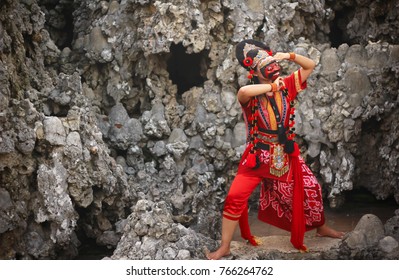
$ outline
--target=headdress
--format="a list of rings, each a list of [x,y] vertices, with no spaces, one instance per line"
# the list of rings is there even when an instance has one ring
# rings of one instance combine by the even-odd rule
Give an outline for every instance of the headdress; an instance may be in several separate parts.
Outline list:
[[[269,47],[263,43],[252,39],[248,39],[242,41],[236,45],[236,57],[240,64],[242,66],[247,69],[250,67],[254,69],[259,61],[269,56],[273,55]],[[247,61],[252,59],[252,63],[249,65],[243,61]]]
[[[253,82],[254,75],[253,75],[258,65],[263,66],[272,62],[273,61],[272,52],[269,47],[262,43],[258,41],[252,40],[245,40],[241,42],[236,46],[236,56],[239,61],[241,65],[249,71],[248,78],[250,80]]]

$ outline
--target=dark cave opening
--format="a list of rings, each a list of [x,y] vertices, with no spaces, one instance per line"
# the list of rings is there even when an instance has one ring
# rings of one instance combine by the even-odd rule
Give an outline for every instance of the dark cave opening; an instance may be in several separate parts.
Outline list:
[[[347,26],[350,21],[353,17],[354,15],[354,11],[352,7],[346,7],[341,10],[339,10],[335,11],[335,16],[333,20],[330,24],[330,30],[329,37],[331,44],[332,47],[336,48],[340,46],[342,44],[346,43],[350,45],[351,45],[357,42],[351,42],[348,35],[347,34]]]
[[[89,238],[85,236],[86,237],[80,237],[79,241],[81,242],[81,246],[78,249],[78,256],[76,256],[75,260],[99,260],[112,255],[115,248],[109,248],[106,246],[99,246],[95,239],[91,238]]]
[[[384,224],[389,218],[394,216],[395,211],[397,208],[397,203],[393,195],[390,196],[383,200],[377,198],[368,190],[364,187],[360,186],[350,191],[345,193],[345,202],[342,208],[337,211],[354,214],[358,212],[359,216],[366,214],[373,214],[379,217]]]
[[[95,227],[91,224],[96,222],[92,220],[97,216],[92,217],[90,211],[94,211],[92,209],[80,207],[76,207],[76,210],[80,218],[79,217],[77,228],[75,232],[76,236],[80,243],[77,249],[79,253],[73,259],[80,260],[98,260],[112,255],[115,248],[112,246],[100,245],[97,241],[98,236],[96,237],[91,231]],[[93,186],[93,192],[100,192],[101,189],[97,186]],[[101,234],[97,232],[99,236]]]
[[[51,2],[45,1],[39,1],[39,6],[40,4],[44,13],[45,13],[46,21],[45,25],[50,34],[50,35],[57,47],[61,50],[67,47],[71,48],[74,35],[74,20],[73,13],[75,9],[74,5],[73,0],[67,0],[65,1],[55,1]]]
[[[204,83],[205,79],[204,69],[206,69],[206,59],[207,55],[208,55],[206,51],[202,51],[199,53],[192,53],[190,54],[186,52],[186,48],[180,43],[178,44],[172,44],[170,48],[171,54],[167,62],[167,71],[169,72],[170,78],[175,85],[177,85],[178,91],[178,95],[182,94],[186,91],[195,86],[201,87]]]
[[[74,27],[73,16],[72,14],[74,9],[69,6],[65,6],[64,9],[65,26],[62,30],[64,40],[63,41],[61,45],[59,46],[61,50],[65,47],[71,47],[74,36],[74,31],[73,33]]]
[[[266,18],[264,18],[261,25],[259,25],[255,32],[257,39],[258,37],[261,41],[265,41],[265,33],[263,29],[264,29],[265,25],[267,25],[267,23]]]
[[[370,134],[376,135],[376,134],[380,129],[379,127],[381,126],[380,121],[375,117],[371,117],[366,121],[362,123],[362,127],[361,127],[363,135],[364,134]]]

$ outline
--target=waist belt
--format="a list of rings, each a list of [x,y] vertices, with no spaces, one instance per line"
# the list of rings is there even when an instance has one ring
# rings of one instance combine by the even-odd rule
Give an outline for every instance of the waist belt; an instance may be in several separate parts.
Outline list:
[[[278,134],[278,130],[271,130],[263,128],[258,128],[258,131],[266,134],[276,135]]]
[[[263,150],[270,150],[270,145],[262,142],[257,142],[259,143],[256,143],[255,147]]]
[[[276,130],[270,130],[259,128],[257,138],[264,142],[277,143],[275,144],[279,143],[279,138],[278,131]],[[283,132],[286,136],[289,132],[288,129],[284,128],[283,127],[284,132]]]
[[[277,144],[278,142],[278,137],[277,133],[268,133],[271,132],[275,132],[275,130],[273,130],[259,129],[256,138],[260,141],[265,142],[270,144],[274,143]],[[249,138],[247,140],[249,143]]]

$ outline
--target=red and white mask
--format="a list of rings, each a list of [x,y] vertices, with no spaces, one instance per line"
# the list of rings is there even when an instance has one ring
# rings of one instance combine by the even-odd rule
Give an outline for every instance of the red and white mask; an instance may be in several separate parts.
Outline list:
[[[269,80],[273,81],[279,77],[280,75],[281,68],[277,61],[272,57],[267,57],[269,58],[265,59],[259,63],[258,68],[260,71],[263,77]]]

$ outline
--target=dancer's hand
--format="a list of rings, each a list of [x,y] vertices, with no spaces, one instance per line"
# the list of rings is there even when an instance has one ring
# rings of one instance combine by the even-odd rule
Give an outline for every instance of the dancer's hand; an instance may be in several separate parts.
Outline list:
[[[290,55],[291,54],[287,53],[278,52],[272,57],[278,61],[284,60],[288,60],[290,59]]]
[[[279,77],[272,82],[277,84],[277,89],[280,90],[286,89],[285,88],[284,79],[281,77]]]

